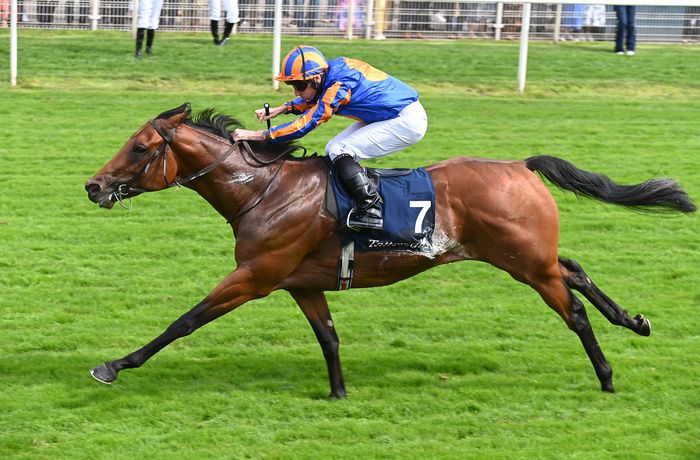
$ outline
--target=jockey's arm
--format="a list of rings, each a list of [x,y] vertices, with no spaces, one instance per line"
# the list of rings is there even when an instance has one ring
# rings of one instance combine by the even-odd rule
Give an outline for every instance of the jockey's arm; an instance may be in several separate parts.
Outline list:
[[[250,130],[239,128],[233,131],[231,136],[234,141],[244,140],[259,141],[264,141],[266,138],[265,131],[261,130]]]

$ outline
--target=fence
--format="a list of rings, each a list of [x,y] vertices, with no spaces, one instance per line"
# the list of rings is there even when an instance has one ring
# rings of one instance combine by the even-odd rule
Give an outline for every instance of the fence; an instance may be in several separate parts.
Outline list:
[[[376,0],[354,0],[353,21],[348,21],[349,0],[284,0],[282,33],[286,35],[347,36],[348,23],[353,22],[353,34],[358,37],[412,39],[515,39],[519,36],[522,4]],[[91,19],[97,19],[97,29],[130,30],[132,22],[132,6],[127,0],[102,0],[98,2],[97,18],[91,18],[91,0],[20,0],[18,4],[19,12],[19,27],[32,28],[91,29]],[[530,40],[613,40],[616,21],[612,6],[583,4],[579,5],[532,4]],[[638,41],[700,43],[700,6],[639,6],[637,12],[637,27]],[[160,29],[168,31],[196,31],[205,32],[209,30],[208,0],[165,0],[161,16]],[[274,0],[239,0],[241,19],[237,27],[237,33],[272,34]]]

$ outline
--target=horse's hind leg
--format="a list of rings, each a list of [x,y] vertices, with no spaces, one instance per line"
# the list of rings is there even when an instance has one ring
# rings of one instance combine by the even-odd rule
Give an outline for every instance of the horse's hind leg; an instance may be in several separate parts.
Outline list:
[[[599,379],[603,391],[614,392],[612,380],[612,369],[603,354],[595,337],[583,304],[573,293],[565,283],[560,274],[555,272],[556,266],[549,273],[539,278],[530,278],[524,281],[539,292],[544,301],[562,317],[570,329],[578,335]]]
[[[580,292],[613,324],[625,327],[642,336],[649,336],[651,331],[650,323],[643,315],[639,314],[634,317],[630,317],[627,312],[619,306],[596,286],[584,271],[578,262],[560,257],[559,260],[560,270],[567,286]]]

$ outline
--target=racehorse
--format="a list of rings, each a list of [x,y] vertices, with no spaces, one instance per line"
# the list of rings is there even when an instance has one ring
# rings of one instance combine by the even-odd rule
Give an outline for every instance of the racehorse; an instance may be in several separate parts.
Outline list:
[[[165,346],[251,300],[266,296],[279,288],[288,291],[305,314],[323,351],[330,381],[330,398],[344,398],[346,393],[339,355],[339,342],[324,292],[336,289],[339,256],[341,251],[340,224],[324,205],[328,176],[326,161],[319,157],[298,158],[289,154],[294,146],[232,141],[228,128],[241,126],[238,120],[210,109],[192,115],[189,103],[161,114],[142,126],[85,186],[90,200],[106,208],[142,193],[180,185],[196,190],[230,223],[234,234],[236,267],[209,294],[150,343],[120,359],[101,364],[90,371],[101,383],[113,383],[122,369],[139,367]],[[558,211],[554,199],[536,172],[555,185],[583,196],[635,209],[690,213],[697,209],[688,195],[672,179],[651,179],[637,185],[618,185],[603,175],[580,170],[564,160],[549,156],[535,156],[522,161],[498,161],[470,158],[454,158],[426,167],[433,181],[436,195],[434,242],[429,252],[366,252],[356,254],[353,287],[371,287],[395,283],[438,265],[464,260],[481,260],[509,273],[515,279],[532,287],[578,336],[594,368],[603,391],[613,392],[612,370],[597,343],[582,302],[571,291],[578,291],[614,325],[623,326],[645,337],[651,333],[650,322],[641,314],[632,317],[597,287],[576,261],[558,257]]]

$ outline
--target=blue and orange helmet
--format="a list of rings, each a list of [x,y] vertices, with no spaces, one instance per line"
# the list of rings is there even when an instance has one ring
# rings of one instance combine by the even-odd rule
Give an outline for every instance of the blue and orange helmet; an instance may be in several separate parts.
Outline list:
[[[316,75],[323,73],[328,67],[328,62],[319,50],[310,46],[300,45],[293,48],[285,57],[281,65],[280,73],[275,78],[275,80],[282,81],[293,81],[306,80]]]

